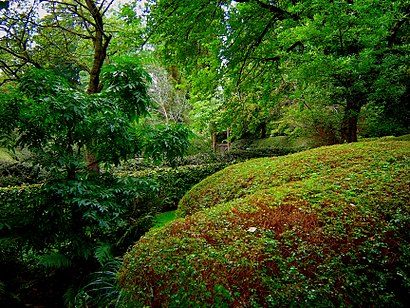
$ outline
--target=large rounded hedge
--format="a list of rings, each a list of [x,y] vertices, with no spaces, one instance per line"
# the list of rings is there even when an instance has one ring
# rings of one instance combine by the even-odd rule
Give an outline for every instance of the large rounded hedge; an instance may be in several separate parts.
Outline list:
[[[377,141],[318,148],[284,157],[257,159],[226,168],[195,186],[181,201],[179,215],[185,216],[162,228],[148,233],[125,255],[123,267],[119,274],[120,285],[131,295],[132,306],[195,307],[244,307],[307,306],[311,307],[354,306],[398,307],[407,305],[410,295],[410,224],[410,141]]]

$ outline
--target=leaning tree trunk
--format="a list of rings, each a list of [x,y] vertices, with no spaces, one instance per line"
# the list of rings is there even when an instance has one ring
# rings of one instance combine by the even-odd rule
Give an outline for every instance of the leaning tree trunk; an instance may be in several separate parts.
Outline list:
[[[353,142],[357,142],[357,137],[358,121],[359,115],[361,108],[361,104],[353,102],[348,102],[344,111],[344,116],[342,121],[341,132],[341,143],[345,142],[349,143]]]

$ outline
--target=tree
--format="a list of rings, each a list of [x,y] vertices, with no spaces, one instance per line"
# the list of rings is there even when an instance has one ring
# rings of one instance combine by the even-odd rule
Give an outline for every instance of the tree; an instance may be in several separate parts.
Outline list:
[[[410,7],[400,6],[394,6],[388,1],[381,1],[376,4],[371,1],[353,1],[349,2],[334,2],[328,5],[326,12],[317,12],[313,20],[309,19],[309,23],[290,29],[291,33],[299,33],[299,38],[305,45],[303,54],[294,54],[293,59],[299,67],[291,66],[296,71],[295,78],[303,87],[330,88],[332,93],[328,105],[337,107],[343,110],[343,116],[340,129],[340,140],[348,142],[357,141],[358,121],[362,108],[370,103],[378,102],[381,106],[388,101],[400,99],[406,89],[403,83],[405,72],[406,54],[404,50],[409,47],[399,42],[390,42],[397,15],[404,14]],[[392,72],[397,75],[392,79]]]
[[[31,6],[27,3],[21,3],[18,5],[16,1],[10,1],[9,9],[0,10],[0,28],[1,32],[0,39],[0,72],[1,84],[19,78],[21,73],[27,65],[33,66],[38,68],[42,67],[39,61],[34,52],[36,48],[32,38],[37,30],[36,23],[38,16],[38,12],[35,5]]]
[[[136,59],[127,57],[115,59],[103,67],[102,80],[106,86],[101,93],[87,94],[74,86],[64,77],[44,69],[30,69],[21,77],[18,87],[0,94],[0,137],[1,145],[26,147],[35,155],[36,161],[42,169],[48,171],[48,177],[40,187],[19,188],[14,195],[2,195],[0,217],[1,249],[5,245],[18,246],[14,258],[26,258],[29,251],[47,270],[48,280],[64,271],[68,278],[57,288],[65,288],[67,282],[74,283],[79,279],[78,272],[85,274],[97,269],[98,265],[121,254],[148,229],[156,209],[146,202],[140,200],[151,200],[158,187],[153,180],[121,177],[116,177],[106,172],[100,174],[90,173],[85,159],[86,147],[95,155],[96,161],[102,165],[115,164],[130,157],[146,155],[157,161],[174,159],[187,149],[189,132],[185,127],[146,128],[138,124],[145,115],[150,105],[147,88],[148,76]],[[26,196],[22,201],[21,194]]]
[[[225,124],[232,125],[233,133],[238,137],[246,133],[247,128],[253,129],[254,123],[258,122],[250,110],[263,110],[263,112],[270,110],[260,105],[256,108],[251,107],[253,103],[251,97],[264,97],[264,87],[262,81],[269,73],[267,68],[275,64],[275,58],[270,55],[259,55],[258,44],[264,43],[264,36],[271,32],[274,27],[274,19],[280,21],[285,16],[293,16],[275,8],[273,4],[265,4],[260,1],[160,1],[152,5],[149,17],[148,31],[152,31],[153,42],[162,55],[166,63],[170,65],[175,63],[190,83],[190,97],[203,101],[216,94],[221,87],[224,91],[224,101],[231,105],[221,109],[227,111],[228,116],[225,120]],[[240,98],[242,108],[235,106],[235,98]],[[255,95],[248,95],[247,92],[256,91]],[[263,26],[265,22],[269,23],[268,28]],[[259,64],[266,64],[266,67],[258,67]],[[262,127],[265,120],[260,120]],[[249,22],[246,27],[244,21]]]
[[[292,74],[298,84],[298,93],[306,86],[318,88],[331,85],[334,96],[328,105],[338,105],[343,115],[339,128],[340,141],[357,141],[358,118],[363,107],[373,102],[386,107],[387,101],[399,101],[404,104],[406,72],[408,68],[406,63],[409,46],[404,34],[409,20],[409,1],[400,2],[359,0],[355,1],[290,1],[268,2],[256,0],[230,1],[182,1],[164,0],[151,3],[149,30],[157,32],[157,42],[166,59],[172,58],[196,81],[206,73],[208,85],[201,90],[211,92],[224,80],[223,88],[246,92],[252,83],[263,102],[273,104],[276,100],[273,94],[283,78]],[[390,78],[389,73],[391,69],[397,73],[395,78]],[[390,87],[399,91],[387,91]]]
[[[152,80],[152,84],[149,90],[151,100],[155,105],[154,109],[158,114],[161,120],[167,124],[172,123],[185,123],[187,118],[190,107],[189,103],[186,97],[187,95],[187,91],[182,84],[178,84],[168,73],[164,68],[157,64],[152,64],[146,67],[150,73]]]
[[[142,151],[137,139],[138,134],[133,121],[142,116],[147,114],[147,110],[150,105],[147,89],[148,76],[139,63],[132,59],[126,58],[118,58],[116,62],[106,66],[102,78],[106,84],[106,88],[103,93],[87,95],[77,88],[73,86],[63,77],[56,75],[51,71],[34,69],[27,72],[21,79],[19,88],[3,97],[1,106],[3,113],[1,125],[4,138],[17,134],[17,140],[15,145],[28,148],[38,154],[44,161],[44,167],[52,169],[56,168],[66,174],[68,179],[75,179],[76,172],[84,172],[84,153],[86,145],[96,156],[97,162],[116,163]]]
[[[2,193],[0,222],[2,251],[5,243],[17,248],[13,250],[12,258],[21,257],[24,263],[28,254],[36,258],[36,264],[47,265],[48,271],[44,270],[49,279],[62,272],[67,275],[62,288],[96,269],[99,263],[122,253],[149,228],[155,209],[143,200],[156,191],[156,184],[148,179],[117,178],[107,173],[96,173],[89,169],[90,165],[105,166],[118,163],[131,157],[145,155],[157,160],[171,160],[186,151],[189,132],[185,127],[147,128],[140,124],[152,106],[148,93],[150,78],[138,60],[138,54],[127,51],[125,56],[111,56],[110,61],[106,61],[111,32],[107,31],[104,17],[112,1],[88,1],[52,1],[34,2],[34,5],[44,4],[48,14],[40,18],[34,6],[22,6],[17,11],[14,0],[1,21],[8,33],[0,42],[3,51],[0,56],[3,60],[2,77],[8,81],[2,85],[0,96],[0,143],[11,148],[18,146],[30,149],[36,162],[49,173],[46,181],[39,187],[20,188],[9,198],[4,198]],[[149,135],[158,140],[158,144],[148,143]],[[92,153],[92,160],[85,161],[86,153]],[[17,16],[13,20],[5,17],[13,15]],[[21,200],[20,193],[27,196]]]
[[[65,65],[65,71],[69,66],[71,71],[84,71],[88,73],[88,79],[86,93],[90,94],[99,93],[103,86],[100,81],[100,72],[106,58],[109,44],[112,37],[111,33],[105,29],[105,15],[114,1],[76,0],[69,0],[65,1],[51,0],[43,1],[35,0],[24,5],[14,0],[10,2],[12,8],[2,14],[1,25],[6,34],[1,40],[0,45],[5,57],[1,62],[1,69],[9,77],[2,81],[19,79],[27,66],[33,66],[37,68],[58,67]],[[88,153],[87,157],[90,170],[98,172],[99,168],[93,153]],[[37,15],[40,9],[46,10],[47,14],[42,19]],[[87,59],[83,52],[88,53],[91,48],[92,58]],[[78,76],[74,76],[73,82],[75,82]],[[80,56],[76,55],[80,49]]]

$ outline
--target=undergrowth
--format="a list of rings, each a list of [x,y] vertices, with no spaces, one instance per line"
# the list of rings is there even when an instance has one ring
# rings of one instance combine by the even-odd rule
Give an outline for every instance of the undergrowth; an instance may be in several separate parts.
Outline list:
[[[258,159],[226,168],[195,186],[181,201],[178,213],[182,218],[148,233],[124,256],[124,264],[119,273],[119,280],[123,289],[130,293],[135,306],[160,306],[177,307],[181,306],[222,307],[323,306],[330,307],[349,306],[404,307],[410,295],[409,261],[410,257],[410,195],[410,142],[390,140],[324,147],[283,157]]]

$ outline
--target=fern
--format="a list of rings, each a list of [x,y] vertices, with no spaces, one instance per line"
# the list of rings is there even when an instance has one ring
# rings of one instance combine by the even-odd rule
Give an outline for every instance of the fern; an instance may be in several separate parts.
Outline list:
[[[58,253],[49,253],[51,254],[47,254],[40,257],[39,264],[44,266],[48,268],[61,268],[68,267],[71,265],[71,261],[67,257],[62,254]]]
[[[101,245],[96,248],[95,251],[94,255],[95,257],[102,266],[111,260],[113,260],[113,256],[111,252],[111,245],[108,243],[101,243]]]
[[[64,293],[63,297],[64,303],[67,307],[87,307],[87,301],[92,297],[88,296],[84,290],[79,290],[75,287],[71,287]]]

